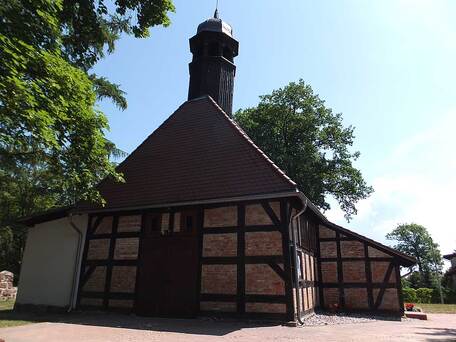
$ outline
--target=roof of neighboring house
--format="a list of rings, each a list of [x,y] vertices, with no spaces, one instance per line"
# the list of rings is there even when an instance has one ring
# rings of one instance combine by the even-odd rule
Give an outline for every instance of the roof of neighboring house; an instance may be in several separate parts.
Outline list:
[[[448,260],[453,260],[451,259],[456,258],[456,252],[454,252],[454,253],[446,255],[445,255],[442,257]]]
[[[71,211],[75,207],[71,206],[66,206],[64,207],[60,207],[54,208],[29,216],[24,217],[19,219],[18,222],[28,226],[32,226],[38,224],[62,218],[67,216]]]
[[[123,173],[126,183],[119,183],[109,180],[103,181],[99,187],[100,192],[107,203],[105,208],[141,207],[159,204],[274,193],[297,190],[297,185],[267,157],[247,136],[240,128],[208,95],[197,99],[185,102],[128,157],[118,166],[117,171]]]

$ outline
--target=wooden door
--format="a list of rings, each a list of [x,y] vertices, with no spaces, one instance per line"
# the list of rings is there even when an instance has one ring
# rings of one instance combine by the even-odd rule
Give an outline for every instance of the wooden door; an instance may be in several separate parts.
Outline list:
[[[136,303],[136,314],[147,316],[180,317],[194,317],[197,313],[197,287],[198,259],[198,241],[196,233],[189,233],[164,235],[158,234],[145,234],[142,239],[141,246]]]

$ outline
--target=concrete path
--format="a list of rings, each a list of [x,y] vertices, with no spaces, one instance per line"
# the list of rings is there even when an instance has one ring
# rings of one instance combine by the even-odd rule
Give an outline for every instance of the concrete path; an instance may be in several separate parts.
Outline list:
[[[235,322],[204,320],[150,319],[131,316],[107,315],[93,315],[89,316],[83,315],[73,317],[65,323],[40,323],[17,327],[0,329],[0,338],[8,342],[93,342],[108,341],[112,342],[145,341],[159,341],[163,342],[172,341],[247,341],[251,342],[260,341],[310,341],[314,342],[351,341],[456,341],[456,315],[442,314],[431,314],[428,321],[406,321],[402,322],[388,321],[313,327],[293,328],[274,325],[257,325]]]

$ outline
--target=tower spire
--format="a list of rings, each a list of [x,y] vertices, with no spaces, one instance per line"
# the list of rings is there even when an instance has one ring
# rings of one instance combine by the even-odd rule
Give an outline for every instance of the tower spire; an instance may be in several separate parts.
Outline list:
[[[216,8],[214,13],[214,17],[215,19],[219,19],[219,18],[218,8],[219,0],[217,0],[216,3]]]
[[[213,17],[209,18],[198,26],[197,34],[190,39],[190,48],[193,55],[193,59],[189,66],[190,78],[188,99],[191,100],[203,96],[208,95],[212,97],[228,115],[232,115],[232,105],[236,67],[234,63],[234,59],[238,54],[239,43],[233,37],[233,31],[231,26],[218,17],[218,3]]]

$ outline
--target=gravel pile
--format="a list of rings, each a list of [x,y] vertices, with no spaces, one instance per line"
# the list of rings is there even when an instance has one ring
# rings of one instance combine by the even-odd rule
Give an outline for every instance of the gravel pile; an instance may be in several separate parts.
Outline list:
[[[312,326],[331,325],[344,324],[365,323],[374,322],[380,320],[394,320],[398,321],[398,318],[386,317],[381,317],[370,315],[344,314],[315,313],[309,316],[304,319],[304,326]]]

